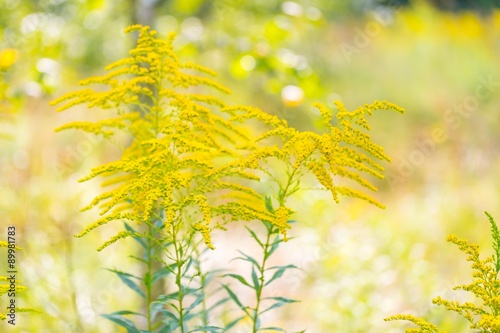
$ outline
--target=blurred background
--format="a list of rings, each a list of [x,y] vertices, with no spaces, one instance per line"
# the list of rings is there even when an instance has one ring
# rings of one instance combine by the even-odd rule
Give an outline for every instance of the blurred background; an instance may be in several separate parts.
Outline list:
[[[177,32],[175,45],[181,59],[195,61],[219,72],[218,80],[232,89],[228,103],[254,105],[286,119],[294,128],[319,131],[319,114],[310,105],[317,100],[333,107],[333,100],[340,100],[350,109],[375,100],[388,100],[408,110],[405,116],[383,110],[371,118],[373,137],[394,160],[386,165],[388,179],[375,182],[380,190],[374,196],[388,207],[384,210],[347,198],[337,205],[323,192],[303,192],[294,198],[296,204],[307,204],[307,209],[299,212],[291,234],[297,238],[283,246],[280,259],[304,269],[283,277],[283,284],[275,286],[276,292],[302,301],[267,319],[290,332],[306,329],[311,332],[403,332],[408,325],[401,322],[384,322],[382,318],[399,312],[424,316],[452,333],[469,332],[466,321],[431,304],[431,299],[437,295],[462,301],[469,300],[469,295],[451,290],[453,286],[470,281],[470,269],[463,254],[453,245],[445,242],[449,233],[482,245],[485,255],[491,255],[489,227],[484,210],[500,221],[500,0],[375,1],[367,0],[253,0],[140,0],[118,1],[92,0],[0,0],[0,151],[2,236],[9,225],[16,225],[20,247],[20,281],[30,289],[19,302],[43,310],[44,314],[22,315],[16,328],[8,326],[5,332],[120,332],[98,314],[125,309],[133,310],[139,300],[104,268],[127,269],[132,242],[124,242],[99,253],[94,249],[116,231],[109,227],[77,240],[72,236],[96,218],[97,213],[78,212],[99,190],[98,182],[77,183],[93,167],[120,157],[118,148],[93,136],[74,131],[55,133],[55,127],[73,120],[91,119],[98,114],[79,108],[59,114],[47,104],[52,99],[76,88],[78,80],[103,73],[104,66],[127,55],[135,40],[123,34],[123,28],[136,22],[153,26],[162,35]],[[217,264],[224,267],[235,253],[223,249],[231,247],[226,233],[215,234]]]

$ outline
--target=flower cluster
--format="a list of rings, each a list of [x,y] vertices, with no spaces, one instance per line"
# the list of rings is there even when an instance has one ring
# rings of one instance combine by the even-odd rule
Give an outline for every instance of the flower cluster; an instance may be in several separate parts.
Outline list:
[[[338,102],[337,125],[331,124],[332,114],[324,105],[316,104],[329,131],[325,133],[302,132],[288,126],[287,122],[254,107],[242,106],[228,106],[216,96],[199,94],[198,89],[204,85],[223,93],[230,91],[207,76],[216,75],[211,70],[195,64],[180,62],[172,48],[173,34],[165,40],[156,37],[157,33],[149,28],[138,25],[128,28],[125,32],[138,31],[139,35],[136,47],[130,52],[130,56],[107,66],[108,74],[82,81],[81,85],[102,84],[109,86],[106,91],[87,89],[67,94],[55,100],[53,104],[65,103],[57,110],[62,111],[80,104],[86,104],[88,108],[112,109],[116,111],[116,117],[95,122],[75,122],[62,126],[58,130],[73,128],[112,138],[118,130],[124,130],[132,136],[132,143],[124,152],[120,160],[97,167],[83,181],[99,176],[108,177],[104,185],[113,187],[95,198],[85,210],[100,205],[103,217],[89,226],[76,237],[80,237],[99,226],[113,221],[125,219],[141,223],[163,218],[165,231],[173,226],[186,225],[201,234],[207,246],[213,248],[210,235],[211,229],[221,226],[221,221],[252,220],[267,221],[279,227],[280,232],[286,237],[287,219],[294,211],[278,198],[279,206],[273,213],[265,209],[263,195],[252,188],[252,181],[258,181],[262,172],[272,174],[264,161],[275,158],[285,163],[290,172],[297,176],[312,172],[323,187],[330,191],[335,201],[342,195],[363,199],[378,206],[383,207],[377,200],[352,187],[337,185],[334,176],[347,178],[370,190],[377,190],[361,173],[381,178],[383,169],[376,159],[390,160],[381,147],[371,141],[370,137],[363,129],[368,130],[366,116],[378,109],[390,109],[403,112],[401,108],[386,102],[376,102],[349,112]],[[266,129],[256,137],[245,122],[250,119],[260,121]],[[281,199],[297,190],[297,182],[293,188],[288,184],[281,184],[284,191]],[[129,233],[120,233],[105,244],[133,235]],[[266,144],[268,138],[279,138],[283,144],[277,145]],[[201,217],[192,222],[186,215],[195,212]]]
[[[25,286],[18,285],[17,284],[13,290],[8,278],[4,276],[0,276],[0,298],[12,291],[16,293],[24,291],[27,289]],[[16,312],[40,312],[34,308],[24,307],[16,307]],[[0,312],[0,320],[7,320],[7,312]],[[4,241],[0,241],[0,248],[5,247],[3,248],[8,248],[8,243]],[[16,250],[21,251],[22,249],[16,246]],[[8,307],[3,307],[4,310]]]
[[[491,232],[493,240],[493,246],[494,254],[484,259],[480,258],[478,245],[470,244],[467,240],[459,239],[454,236],[449,236],[447,240],[452,243],[457,245],[461,251],[467,255],[467,261],[471,262],[472,274],[473,279],[472,283],[457,286],[452,289],[457,290],[462,290],[470,292],[479,300],[478,304],[470,302],[461,303],[457,301],[452,301],[437,297],[433,299],[433,303],[439,305],[444,306],[447,310],[455,312],[470,322],[470,328],[478,330],[478,332],[500,332],[500,281],[497,276],[500,270],[500,232],[492,216],[486,213],[491,226]],[[412,328],[405,331],[409,333],[443,332],[434,325],[427,322],[423,319],[417,318],[410,315],[394,315],[385,320],[408,320],[419,326],[419,329]]]

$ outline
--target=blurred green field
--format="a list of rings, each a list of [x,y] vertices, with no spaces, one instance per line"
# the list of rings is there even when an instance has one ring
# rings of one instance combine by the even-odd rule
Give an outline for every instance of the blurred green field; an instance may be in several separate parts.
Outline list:
[[[101,0],[63,1],[20,1],[0,0],[0,59],[2,111],[0,133],[8,138],[0,139],[0,206],[2,230],[15,224],[22,253],[19,272],[22,283],[30,289],[19,302],[41,309],[44,313],[22,315],[15,329],[1,322],[1,332],[96,332],[121,332],[98,314],[134,308],[140,301],[105,269],[131,265],[125,254],[135,245],[130,240],[99,253],[93,249],[116,232],[110,226],[79,240],[72,236],[97,217],[97,212],[78,212],[100,191],[98,182],[77,183],[94,166],[119,158],[120,146],[74,131],[55,133],[53,129],[71,120],[98,119],[104,116],[81,108],[77,112],[57,113],[48,101],[75,88],[77,81],[93,74],[102,74],[105,64],[124,56],[134,41],[122,32],[127,25],[138,22],[151,24],[163,35],[176,31],[179,56],[217,70],[220,82],[232,89],[228,102],[252,105],[282,117],[296,128],[321,131],[319,113],[310,105],[318,100],[332,107],[334,99],[340,100],[350,109],[375,100],[388,100],[406,109],[406,116],[384,111],[371,117],[372,135],[394,160],[386,166],[388,179],[376,183],[380,191],[374,196],[388,207],[384,210],[347,198],[336,205],[326,193],[302,191],[294,199],[297,204],[311,208],[298,213],[290,235],[296,237],[280,250],[282,262],[291,262],[304,269],[285,278],[280,290],[300,301],[269,320],[293,332],[304,329],[308,332],[403,332],[408,325],[401,322],[383,322],[383,318],[396,313],[411,313],[423,316],[451,333],[469,332],[466,321],[431,304],[431,299],[438,295],[463,301],[470,296],[450,289],[470,280],[470,269],[463,254],[453,245],[445,242],[449,233],[481,245],[485,254],[491,255],[489,227],[484,210],[500,221],[500,10],[443,12],[423,1],[413,1],[411,6],[394,5],[384,6],[367,1],[254,1],[226,0],[152,1],[154,10],[143,9],[147,1],[118,2]],[[237,247],[247,243],[233,241],[245,236],[241,226],[215,234],[215,264],[227,266]]]

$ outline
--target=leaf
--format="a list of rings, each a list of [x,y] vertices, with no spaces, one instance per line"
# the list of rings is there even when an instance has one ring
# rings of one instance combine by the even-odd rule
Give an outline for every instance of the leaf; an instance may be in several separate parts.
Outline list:
[[[248,227],[246,225],[245,227],[250,233],[252,238],[254,238],[261,247],[264,248],[264,245],[259,239],[255,232]]]
[[[238,318],[229,323],[229,324],[225,326],[225,329],[226,331],[233,327],[240,321],[246,317],[244,316],[242,316]]]
[[[114,313],[110,314],[106,314],[100,315],[103,317],[127,329],[127,333],[141,333],[141,331],[137,328],[135,326],[132,321],[118,314]]]
[[[176,263],[175,263],[168,266],[165,266],[158,270],[153,274],[152,280],[152,284],[154,284],[160,279],[170,274],[174,274],[173,269],[175,269],[177,265]]]
[[[275,280],[279,278],[283,275],[286,270],[290,269],[294,269],[298,268],[294,265],[289,265],[285,266],[277,266],[270,268],[269,269],[269,270],[273,269],[277,269],[276,270],[270,280],[267,281],[264,286],[266,286]]]
[[[245,257],[237,257],[231,260],[231,261],[239,259],[242,260],[247,261],[251,263],[257,267],[260,271],[260,266],[256,260],[250,256],[246,255],[246,254],[239,250],[237,251]]]
[[[265,199],[265,206],[267,210],[271,213],[275,212],[274,211],[272,204],[272,201],[270,196],[266,196]]]
[[[253,266],[252,268],[252,280],[254,285],[254,289],[257,290],[260,286],[259,280],[258,278],[255,270]]]
[[[132,236],[132,238],[133,238],[145,249],[149,248],[148,247],[145,241],[141,237],[137,236]],[[136,232],[128,223],[124,222],[125,229],[128,231],[136,233],[134,232]]]
[[[241,309],[248,315],[247,310],[240,301],[234,292],[226,285],[222,285],[223,287],[228,293],[231,298],[240,308]]]
[[[178,322],[173,322],[169,323],[165,323],[166,325],[159,330],[158,333],[171,333],[180,326]]]
[[[197,288],[192,288],[186,287],[183,285],[181,285],[181,289],[184,297],[185,296],[190,295],[197,292],[201,290],[201,287]]]
[[[179,296],[179,291],[175,291],[175,292],[165,295],[162,295],[158,296],[158,301],[163,303],[169,300],[177,300]]]
[[[204,332],[208,331],[214,333],[216,333],[224,331],[224,328],[219,327],[215,326],[200,326],[202,327],[198,327],[193,330],[189,331],[189,333],[194,332]]]
[[[144,263],[147,265],[149,263],[145,260],[132,255],[130,255],[127,257],[135,259]]]
[[[278,308],[286,304],[288,304],[298,302],[297,300],[294,300],[282,297],[271,297],[263,299],[271,299],[279,301],[277,302],[268,308],[260,312],[259,315],[261,315],[266,312],[276,308]]]
[[[165,325],[157,332],[160,333],[171,333],[172,331],[170,327],[170,325]]]
[[[140,288],[131,278],[135,278],[140,280],[141,279],[135,276],[134,275],[119,271],[110,269],[107,269],[110,271],[118,275],[118,276],[122,282],[137,293],[142,297],[145,298],[145,296],[143,292]]]
[[[279,246],[279,244],[283,242],[283,239],[278,235],[277,235],[274,240],[272,244],[271,242],[271,249],[267,252],[265,254],[265,260],[267,260],[275,251]]]
[[[235,274],[226,274],[222,276],[224,277],[228,276],[233,278],[237,280],[243,284],[253,289],[253,288],[241,275]]]
[[[189,269],[193,263],[193,261],[192,257],[189,257],[188,261],[187,259],[187,264],[184,270],[184,272],[183,276],[187,275],[187,273],[189,270]],[[183,265],[185,263],[184,261]]]
[[[286,331],[280,328],[276,327],[267,327],[258,329],[259,331],[262,330],[269,330],[273,331],[286,332]]]
[[[172,320],[177,323],[179,322],[179,318],[172,312],[168,310],[163,309],[159,311],[166,317]]]
[[[488,212],[485,212],[488,218],[491,225],[491,233],[493,240],[492,246],[495,253],[494,256],[495,266],[495,270],[497,274],[500,270],[500,233],[498,227],[493,218]]]
[[[155,301],[150,304],[150,311],[152,320],[154,320],[159,313],[161,313],[166,317],[172,319],[170,320],[178,321],[178,319],[176,315],[170,311],[163,308],[165,304],[158,301]]]
[[[257,316],[255,324],[255,327],[257,330],[258,331],[261,325],[261,321],[260,317]]]
[[[162,229],[164,226],[164,222],[162,218],[160,218],[155,221],[153,225],[158,229]],[[163,209],[161,212],[163,213]]]
[[[144,314],[139,313],[131,311],[125,310],[120,311],[114,312],[111,314],[116,315],[136,315],[146,317]]]
[[[187,316],[195,307],[201,303],[206,296],[204,293],[200,293],[197,297],[190,305],[185,311],[185,315]]]

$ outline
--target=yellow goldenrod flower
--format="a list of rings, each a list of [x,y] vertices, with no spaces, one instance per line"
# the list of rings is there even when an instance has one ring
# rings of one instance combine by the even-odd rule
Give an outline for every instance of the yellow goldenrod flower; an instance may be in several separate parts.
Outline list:
[[[121,159],[92,169],[92,173],[80,181],[86,181],[101,176],[106,178],[103,185],[112,188],[97,196],[84,210],[99,206],[102,217],[75,236],[81,237],[97,227],[119,220],[128,220],[149,225],[161,218],[166,233],[177,231],[182,224],[187,229],[192,228],[201,235],[207,246],[213,248],[210,235],[213,229],[221,227],[220,221],[251,220],[267,221],[277,226],[286,238],[287,221],[293,211],[283,203],[287,196],[297,190],[298,180],[294,179],[295,185],[288,184],[283,192],[279,208],[271,213],[266,210],[263,194],[252,188],[251,183],[259,180],[262,173],[273,174],[266,161],[276,159],[287,165],[296,177],[307,172],[314,174],[321,185],[331,192],[334,200],[339,201],[338,194],[362,199],[379,206],[383,206],[368,195],[333,181],[335,177],[349,179],[372,191],[376,189],[360,172],[381,178],[383,169],[374,159],[390,160],[381,147],[372,142],[368,134],[362,131],[369,129],[365,117],[378,109],[390,109],[403,112],[399,107],[387,102],[376,102],[349,112],[338,102],[337,126],[331,125],[332,113],[323,104],[315,104],[329,130],[325,133],[302,132],[288,126],[285,120],[250,106],[228,106],[221,98],[193,92],[192,87],[210,87],[227,94],[230,90],[211,79],[217,74],[209,69],[193,63],[181,63],[171,46],[175,35],[170,33],[166,39],[158,38],[155,31],[146,26],[136,25],[126,28],[125,32],[138,31],[137,46],[129,52],[129,56],[106,66],[107,74],[82,80],[79,84],[86,86],[97,84],[106,85],[108,90],[95,90],[88,88],[59,97],[51,103],[59,105],[59,112],[81,104],[90,108],[115,110],[115,117],[94,122],[73,122],[62,126],[56,130],[78,129],[112,139],[119,130],[130,134],[132,144],[125,150]],[[249,118],[261,122],[265,130],[258,135],[253,134],[246,122]],[[107,241],[100,249],[132,234],[124,232]],[[194,216],[197,208],[201,214],[201,221],[187,221],[185,216]],[[281,145],[268,145],[266,139],[279,138]]]

